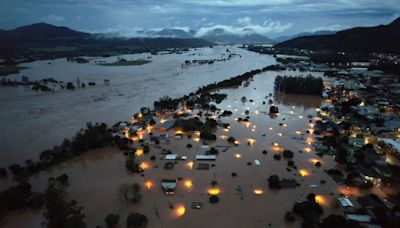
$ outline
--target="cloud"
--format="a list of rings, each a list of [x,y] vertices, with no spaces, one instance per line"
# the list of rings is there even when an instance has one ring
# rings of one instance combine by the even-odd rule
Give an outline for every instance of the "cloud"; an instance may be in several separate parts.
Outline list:
[[[339,24],[332,24],[330,25],[324,25],[312,28],[311,31],[311,32],[322,31],[337,31],[349,28],[349,26],[347,26]]]
[[[46,16],[41,18],[42,21],[44,22],[57,24],[58,23],[64,22],[67,19],[63,17],[58,15],[57,15],[50,14]]]
[[[237,18],[236,22],[239,26],[222,25],[222,24],[213,25],[200,28],[196,34],[197,37],[202,37],[217,29],[221,29],[225,31],[225,32],[229,34],[233,34],[243,36],[256,33],[256,34],[267,35],[271,33],[280,33],[292,27],[292,23],[283,24],[279,21],[267,20],[261,24],[257,24],[253,23],[250,17],[245,17],[241,18]]]
[[[191,31],[190,27],[184,26],[175,26],[173,27],[172,28],[172,29],[176,29],[185,31],[185,32],[189,33],[190,29]]]
[[[259,6],[280,5],[286,5],[295,2],[295,0],[244,0],[193,0],[180,0],[180,2],[185,3],[189,3],[199,5],[209,6],[224,7],[238,7],[255,6]]]
[[[247,16],[246,17],[240,18],[239,17],[236,21],[236,23],[247,26],[252,24],[251,22],[251,18]]]

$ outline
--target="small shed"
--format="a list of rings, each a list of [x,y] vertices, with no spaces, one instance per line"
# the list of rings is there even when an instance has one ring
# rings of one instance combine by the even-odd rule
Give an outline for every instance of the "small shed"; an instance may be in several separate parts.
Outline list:
[[[165,156],[165,160],[176,160],[178,156],[177,154],[168,154]]]
[[[205,160],[212,161],[216,160],[216,155],[196,155],[196,160]]]
[[[339,197],[338,200],[342,207],[346,208],[351,207],[353,207],[353,203],[346,197]]]
[[[175,194],[176,184],[176,179],[162,179],[161,182],[161,186],[163,191],[165,195],[173,195]]]

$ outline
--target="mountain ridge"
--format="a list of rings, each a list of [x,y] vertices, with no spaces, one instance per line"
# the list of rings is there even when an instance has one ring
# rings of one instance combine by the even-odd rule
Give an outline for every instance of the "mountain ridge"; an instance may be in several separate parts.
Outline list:
[[[320,35],[301,37],[296,38],[276,44],[274,47],[281,48],[289,48],[306,49],[316,51],[325,51],[344,52],[348,51],[357,52],[372,52],[389,53],[400,54],[400,17],[386,25],[380,25],[372,27],[357,27],[340,31],[334,34],[328,35]]]

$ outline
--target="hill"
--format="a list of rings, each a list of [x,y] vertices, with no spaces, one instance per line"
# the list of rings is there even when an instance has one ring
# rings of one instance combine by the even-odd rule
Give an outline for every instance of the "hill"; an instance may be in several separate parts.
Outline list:
[[[200,37],[211,42],[225,44],[271,44],[272,42],[268,37],[258,34],[253,31],[244,31],[245,33],[241,35],[237,34],[231,33],[221,28],[219,28],[208,32]]]
[[[340,31],[335,34],[327,35],[303,36],[277,44],[273,47],[282,48],[290,48],[305,49],[317,51],[337,51],[361,53],[368,53],[372,52],[400,54],[400,18],[398,18],[388,25],[381,25],[374,27],[359,27],[346,30]]]
[[[277,37],[272,40],[277,43],[278,43],[293,39],[300,37],[308,36],[319,35],[329,35],[334,34],[338,31],[334,31],[322,30],[321,31],[309,32],[305,32],[289,36],[283,36]]]
[[[170,30],[160,31],[169,37],[127,38],[110,37],[104,34],[94,34],[77,31],[64,27],[55,26],[43,23],[39,23],[21,27],[11,30],[0,30],[0,57],[5,58],[52,58],[69,56],[88,55],[93,55],[134,53],[144,51],[151,51],[169,48],[181,48],[200,47],[212,45],[210,42],[200,39],[188,37],[189,38],[175,38],[174,34],[183,34],[179,31]]]

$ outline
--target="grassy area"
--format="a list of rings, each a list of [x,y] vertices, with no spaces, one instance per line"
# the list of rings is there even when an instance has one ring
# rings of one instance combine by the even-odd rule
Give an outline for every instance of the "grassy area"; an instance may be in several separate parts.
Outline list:
[[[26,69],[29,67],[13,66],[0,66],[0,76],[5,76],[11,74],[19,73],[20,70]]]
[[[148,60],[134,60],[132,61],[119,61],[112,63],[107,63],[99,64],[97,65],[106,66],[127,66],[142,65],[152,62]]]

